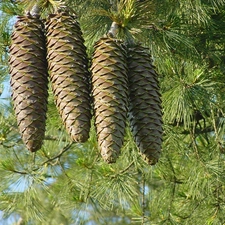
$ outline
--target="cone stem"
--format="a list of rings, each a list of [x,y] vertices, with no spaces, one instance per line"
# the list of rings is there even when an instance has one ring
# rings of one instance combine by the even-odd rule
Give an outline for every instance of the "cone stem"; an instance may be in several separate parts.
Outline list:
[[[40,8],[37,3],[36,3],[31,10],[30,13],[32,16],[36,16],[39,15],[41,9]]]
[[[108,30],[108,35],[109,35],[113,37],[115,37],[118,32],[118,24],[115,22],[113,22],[111,26],[109,32]]]

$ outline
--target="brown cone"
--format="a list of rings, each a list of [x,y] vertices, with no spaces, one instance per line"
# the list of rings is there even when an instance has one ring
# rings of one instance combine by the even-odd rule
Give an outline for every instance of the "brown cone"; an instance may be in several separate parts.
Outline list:
[[[157,162],[160,156],[162,141],[162,136],[163,132],[162,125],[162,115],[160,94],[159,91],[158,76],[152,63],[151,57],[147,49],[139,45],[137,45],[128,49],[128,66],[129,70],[128,74],[129,86],[129,96],[130,100],[129,111],[129,115],[132,133],[133,133],[135,141],[143,157],[147,162],[148,164],[153,165]]]
[[[25,144],[28,149],[33,152],[41,148],[44,137],[45,130],[48,90],[48,80],[46,56],[45,39],[42,22],[37,17],[33,17],[30,15],[17,17],[19,18],[15,25],[13,33],[11,38],[12,40],[10,48],[10,53],[9,62],[11,79],[12,97],[18,125],[20,133]]]
[[[55,96],[56,105],[66,128],[74,142],[85,142],[89,137],[91,115],[91,111],[89,83],[88,61],[81,30],[75,16],[70,15],[68,12],[59,12],[61,13],[50,15],[46,23],[47,41],[47,57],[49,65],[50,76],[53,92]]]
[[[95,50],[92,59],[92,65],[91,69],[92,73],[92,92],[94,104],[95,124],[97,132],[98,143],[99,143],[101,154],[104,160],[109,163],[115,162],[120,152],[121,146],[122,148],[125,133],[127,114],[128,94],[127,71],[125,51],[120,42],[110,38],[106,37],[99,40],[95,45]]]

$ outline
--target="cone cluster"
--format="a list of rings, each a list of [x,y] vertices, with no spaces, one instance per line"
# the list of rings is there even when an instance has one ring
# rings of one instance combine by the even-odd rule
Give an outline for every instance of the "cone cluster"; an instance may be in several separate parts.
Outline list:
[[[145,160],[152,165],[157,162],[161,152],[162,136],[162,116],[159,86],[156,72],[147,49],[138,44],[127,46],[121,41],[107,35],[95,43],[90,72],[88,66],[88,59],[80,26],[75,16],[66,11],[59,11],[55,14],[49,15],[45,23],[36,16],[27,15],[19,17],[12,35],[9,60],[13,101],[19,129],[23,140],[27,148],[33,152],[41,148],[44,137],[47,107],[48,87],[48,76],[50,80],[57,108],[67,131],[74,142],[86,142],[89,137],[91,114],[92,107],[93,111],[98,143],[102,157],[106,162],[111,163],[115,162],[123,145],[128,119],[136,144]]]
[[[163,129],[162,131],[162,114],[159,83],[158,76],[152,63],[151,55],[149,54],[147,49],[138,44],[134,44],[131,46],[124,46],[123,43],[110,37],[104,37],[95,43],[91,69],[92,75],[91,79],[94,110],[95,123],[100,151],[103,158],[106,162],[111,163],[115,162],[123,145],[126,126],[128,119],[134,139],[144,159],[148,164],[153,165],[158,161],[161,151]]]
[[[69,13],[64,11],[49,16],[44,24],[37,16],[27,15],[18,17],[12,36],[12,40],[10,48],[10,55],[9,60],[13,103],[19,129],[23,141],[28,149],[33,152],[41,148],[44,137],[46,120],[48,89],[48,79],[49,75],[55,99],[55,102],[64,124],[73,141],[78,142],[86,142],[89,136],[91,114],[90,91],[89,78],[88,61],[81,30],[75,16]]]

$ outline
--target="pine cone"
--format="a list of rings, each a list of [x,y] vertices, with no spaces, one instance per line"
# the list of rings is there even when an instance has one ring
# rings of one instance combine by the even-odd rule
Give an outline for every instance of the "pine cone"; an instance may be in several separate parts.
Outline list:
[[[18,20],[15,25],[10,48],[10,55],[9,59],[12,93],[12,98],[15,112],[20,133],[25,144],[28,149],[33,152],[41,148],[44,137],[45,130],[48,90],[48,80],[46,56],[45,39],[43,28],[43,24],[39,18],[28,15],[18,17]]]
[[[161,150],[163,129],[162,128],[162,114],[160,94],[159,91],[158,76],[152,63],[151,57],[147,50],[143,46],[137,45],[128,49],[128,64],[129,96],[130,100],[129,109],[129,115],[131,127],[132,132],[136,143],[139,148],[142,155],[149,165],[154,165],[158,161],[160,154]]]
[[[67,12],[60,12],[57,14],[50,15],[46,24],[47,40],[47,57],[49,65],[50,76],[53,92],[55,96],[56,105],[66,128],[74,142],[85,142],[89,137],[91,114],[90,92],[89,83],[90,76],[88,70],[88,61],[86,51],[86,49],[79,24],[76,20],[75,16],[71,15]]]
[[[120,42],[108,37],[104,37],[95,44],[95,49],[92,60],[92,65],[91,69],[92,73],[92,92],[94,104],[95,124],[97,132],[98,143],[99,143],[101,154],[104,160],[109,163],[115,162],[120,152],[121,146],[122,148],[125,132],[127,115],[128,101],[127,69],[125,51]]]

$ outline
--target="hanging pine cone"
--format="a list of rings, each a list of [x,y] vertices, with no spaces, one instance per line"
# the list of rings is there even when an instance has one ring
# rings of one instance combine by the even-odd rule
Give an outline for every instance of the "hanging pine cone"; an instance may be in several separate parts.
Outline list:
[[[95,44],[95,48],[92,60],[92,65],[91,69],[92,73],[92,92],[94,104],[95,124],[97,132],[98,143],[99,143],[101,154],[104,160],[109,163],[115,162],[120,152],[121,146],[122,148],[125,132],[127,115],[128,101],[127,103],[128,94],[127,73],[127,69],[125,51],[120,42],[108,37],[104,37]]]
[[[89,137],[91,114],[89,82],[88,60],[87,58],[86,49],[79,24],[76,20],[76,16],[71,15],[67,12],[59,12],[56,14],[50,15],[46,24],[47,40],[47,57],[49,65],[50,77],[57,107],[67,130],[74,142],[85,142]]]
[[[15,25],[11,39],[12,39],[11,45],[9,50],[10,54],[9,60],[12,92],[12,98],[15,112],[20,133],[25,144],[28,149],[33,152],[41,148],[44,137],[47,107],[48,87],[48,80],[46,56],[45,39],[42,21],[37,17],[33,17],[30,15],[17,17],[19,18]]]
[[[163,129],[162,128],[162,115],[160,94],[159,91],[158,76],[152,63],[151,57],[147,50],[139,44],[128,49],[128,64],[129,96],[130,100],[129,109],[129,115],[131,127],[132,132],[136,143],[139,148],[142,155],[149,165],[154,165],[158,161],[160,154],[161,150]]]

